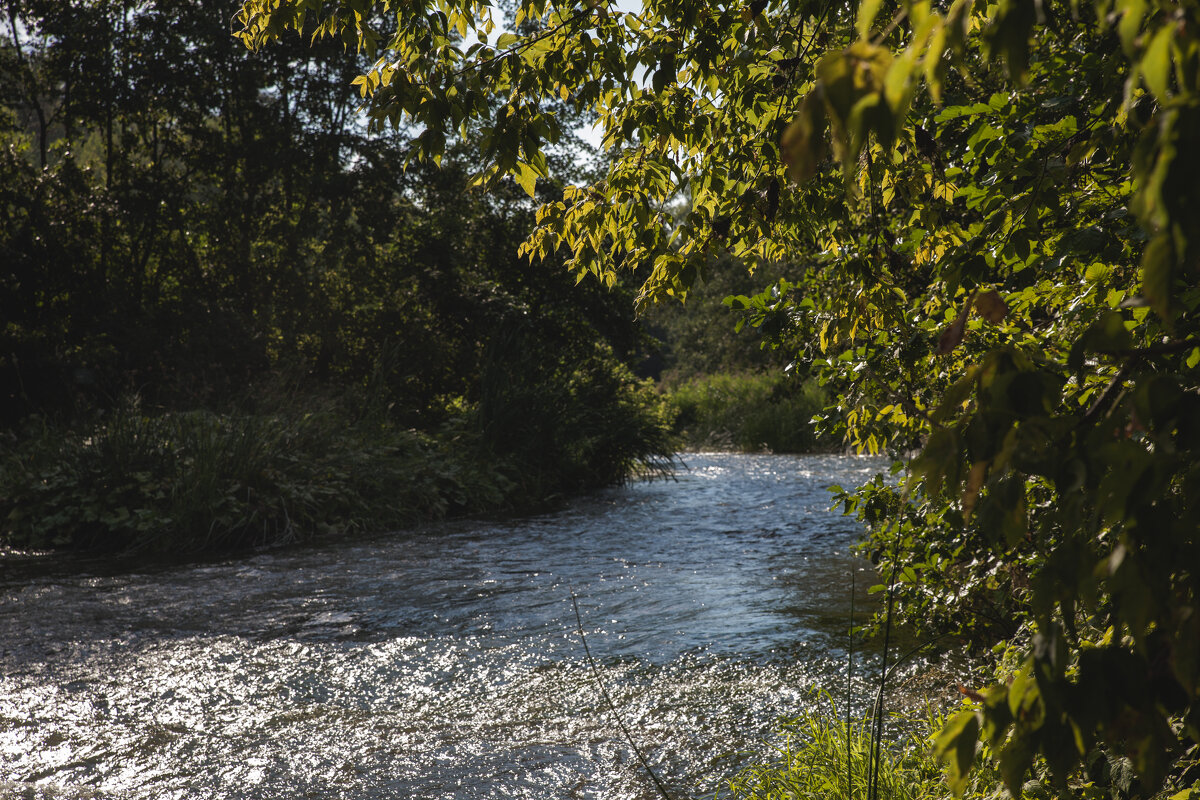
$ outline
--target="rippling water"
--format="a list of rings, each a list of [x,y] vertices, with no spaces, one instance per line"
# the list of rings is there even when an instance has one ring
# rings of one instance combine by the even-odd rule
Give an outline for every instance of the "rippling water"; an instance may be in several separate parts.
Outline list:
[[[585,657],[571,601],[573,592],[599,673],[640,747],[679,797],[701,795],[763,745],[776,717],[802,711],[813,686],[843,687],[851,570],[864,566],[847,552],[859,532],[854,521],[829,511],[829,484],[856,485],[883,467],[881,461],[841,456],[790,456],[691,455],[676,481],[644,483],[591,495],[556,514],[502,522],[465,522],[360,541],[131,574],[3,574],[0,578],[0,777],[11,794],[32,782],[64,788],[66,795],[143,798],[574,798],[651,798],[656,793],[612,719]],[[866,604],[864,576],[858,580],[860,614]]]

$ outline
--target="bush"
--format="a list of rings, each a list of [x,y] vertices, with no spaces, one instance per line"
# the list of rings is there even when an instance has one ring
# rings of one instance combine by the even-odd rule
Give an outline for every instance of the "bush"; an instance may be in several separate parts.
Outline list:
[[[815,381],[798,382],[784,374],[738,374],[722,373],[694,378],[667,391],[668,397],[677,412],[676,429],[689,447],[781,452],[809,452],[826,446],[817,436],[811,420],[825,405],[825,393]]]
[[[330,407],[275,414],[222,414],[200,411],[149,416],[128,404],[82,430],[45,426],[27,438],[13,443],[0,464],[0,542],[13,547],[194,552],[287,542],[367,528],[386,529],[457,511],[496,508],[506,505],[513,483],[499,466],[472,459],[478,448],[464,446],[465,431],[448,429],[436,438],[375,421],[352,424]]]
[[[9,433],[0,457],[0,545],[23,549],[68,549],[181,553],[237,549],[365,530],[387,530],[453,514],[532,508],[558,495],[624,481],[631,473],[668,471],[673,444],[665,405],[649,383],[637,381],[605,344],[572,358],[544,359],[542,350],[515,339],[505,356],[488,363],[480,403],[447,405],[441,425],[426,433],[400,427],[371,393],[337,402],[265,386],[252,412],[175,411],[149,414],[129,402],[87,424],[68,426],[40,422],[20,436]]]
[[[634,474],[662,475],[670,469],[674,443],[670,434],[670,412],[649,381],[637,380],[606,344],[598,341],[572,352],[548,354],[522,330],[510,330],[494,338],[481,380],[481,398],[478,411],[480,434],[489,453],[510,463],[528,501],[537,502],[554,495],[619,483]]]

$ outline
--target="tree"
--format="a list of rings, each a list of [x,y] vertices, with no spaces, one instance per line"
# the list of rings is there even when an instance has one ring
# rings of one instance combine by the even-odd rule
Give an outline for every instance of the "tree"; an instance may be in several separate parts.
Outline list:
[[[863,451],[919,449],[898,486],[880,480],[842,498],[872,524],[872,540],[902,615],[915,624],[981,638],[1008,637],[1027,654],[1015,676],[975,694],[979,706],[954,717],[937,744],[960,791],[981,735],[1015,796],[1035,759],[1063,787],[1086,758],[1132,759],[1144,794],[1187,782],[1200,732],[1200,550],[1196,523],[1200,490],[1200,196],[1200,3],[1162,0],[863,2],[854,8],[819,0],[723,3],[647,0],[639,13],[622,13],[605,2],[519,1],[506,30],[485,3],[468,0],[369,3],[358,0],[246,0],[235,24],[246,45],[259,49],[290,30],[336,38],[374,60],[356,82],[373,126],[404,125],[419,133],[411,158],[437,161],[456,131],[484,142],[477,183],[492,187],[509,175],[531,195],[548,172],[544,152],[565,130],[549,99],[595,114],[610,158],[603,178],[545,198],[523,252],[543,258],[565,250],[568,269],[612,283],[621,269],[640,275],[642,304],[686,295],[700,273],[721,256],[748,268],[784,265],[789,276],[768,293],[734,300],[750,323],[781,331],[841,394],[827,422]]]
[[[151,403],[200,402],[229,393],[266,367],[268,351],[295,350],[312,311],[307,287],[324,268],[312,246],[314,232],[330,233],[349,216],[337,204],[348,187],[341,159],[358,143],[349,130],[353,100],[336,91],[359,67],[334,46],[324,53],[299,46],[277,50],[274,59],[252,59],[229,37],[226,13],[148,2],[96,2],[84,6],[36,1],[5,4],[6,27],[0,35],[0,72],[6,87],[0,124],[5,213],[0,220],[0,314],[7,324],[0,336],[2,422],[8,424],[30,411],[60,412],[80,387],[72,374],[85,375],[96,394],[109,398],[136,389]]]

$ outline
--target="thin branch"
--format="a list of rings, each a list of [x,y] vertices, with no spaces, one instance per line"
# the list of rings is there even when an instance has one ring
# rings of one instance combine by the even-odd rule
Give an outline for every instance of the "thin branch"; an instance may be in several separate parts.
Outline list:
[[[1097,421],[1101,413],[1108,407],[1113,404],[1123,390],[1123,382],[1137,359],[1137,357],[1126,360],[1085,414],[1081,424],[1085,426],[1089,426]]]
[[[564,20],[560,24],[514,46],[482,61],[473,62],[449,74],[450,78],[455,78],[470,71],[483,68],[508,57],[522,52],[537,43],[556,34],[595,10],[590,4],[585,4],[576,13]]]

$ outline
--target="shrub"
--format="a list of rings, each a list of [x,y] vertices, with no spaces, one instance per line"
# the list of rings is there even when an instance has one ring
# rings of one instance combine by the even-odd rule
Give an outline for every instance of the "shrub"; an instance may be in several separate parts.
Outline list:
[[[670,411],[648,381],[638,381],[607,345],[599,341],[573,352],[547,354],[521,330],[508,331],[494,339],[481,380],[481,398],[478,410],[479,433],[489,453],[508,462],[526,497],[533,502],[553,495],[620,483],[633,474],[663,474],[670,469],[674,443],[670,434]]]
[[[824,706],[797,718],[781,722],[779,732],[782,743],[776,746],[775,757],[765,763],[749,766],[728,781],[726,797],[742,800],[764,800],[780,798],[791,800],[909,800],[940,800],[951,797],[941,766],[932,755],[930,735],[942,722],[934,717],[924,720],[899,719],[891,728],[904,731],[880,743],[877,777],[872,781],[871,764],[873,745],[870,720],[848,721],[840,718],[831,706]],[[976,771],[965,798],[1001,797],[1000,783],[995,773],[989,770]]]
[[[722,373],[692,379],[668,390],[669,401],[677,411],[676,428],[688,447],[781,452],[808,452],[822,448],[826,444],[818,439],[811,420],[825,405],[825,393],[814,381],[798,382],[784,374],[740,374]]]
[[[513,484],[499,466],[472,459],[477,448],[462,445],[460,432],[448,431],[444,441],[376,421],[351,424],[329,406],[278,414],[222,414],[200,411],[149,416],[128,404],[82,430],[47,426],[12,446],[0,465],[0,542],[18,548],[60,548],[193,552],[280,543],[367,528],[390,528],[460,510],[481,510],[505,505]]]

